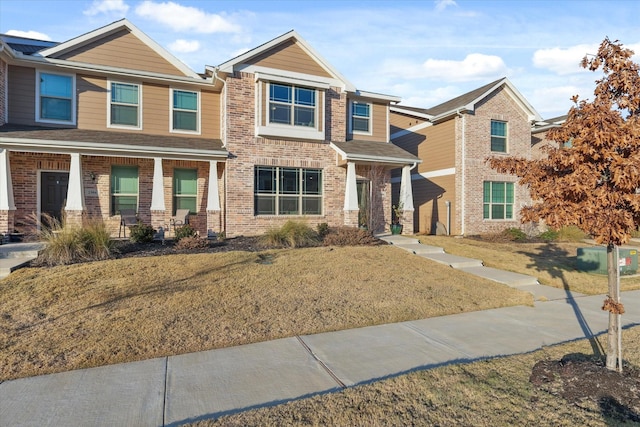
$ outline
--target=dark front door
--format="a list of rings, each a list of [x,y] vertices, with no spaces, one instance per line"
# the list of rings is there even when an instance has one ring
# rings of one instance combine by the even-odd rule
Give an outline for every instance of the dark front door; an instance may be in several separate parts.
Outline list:
[[[41,172],[41,218],[43,225],[48,225],[47,216],[53,217],[59,221],[61,220],[62,210],[64,207],[67,195],[69,175],[67,172]]]

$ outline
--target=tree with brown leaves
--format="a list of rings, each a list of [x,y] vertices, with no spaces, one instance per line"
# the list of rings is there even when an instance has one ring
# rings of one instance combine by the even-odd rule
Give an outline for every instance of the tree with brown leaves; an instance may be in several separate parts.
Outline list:
[[[550,131],[548,137],[558,144],[548,148],[546,159],[530,160],[519,158],[488,158],[490,166],[502,173],[509,173],[520,177],[520,184],[529,186],[534,204],[522,209],[522,221],[545,221],[552,229],[574,224],[595,238],[596,242],[607,246],[608,274],[608,296],[602,309],[609,312],[609,323],[606,367],[612,370],[622,370],[620,335],[620,316],[625,310],[620,301],[619,270],[617,263],[617,247],[628,242],[632,231],[640,227],[640,79],[639,66],[631,60],[633,52],[618,42],[606,38],[600,45],[597,54],[585,56],[581,63],[582,67],[594,71],[601,69],[603,77],[597,80],[593,101],[572,99],[574,103],[564,124]]]

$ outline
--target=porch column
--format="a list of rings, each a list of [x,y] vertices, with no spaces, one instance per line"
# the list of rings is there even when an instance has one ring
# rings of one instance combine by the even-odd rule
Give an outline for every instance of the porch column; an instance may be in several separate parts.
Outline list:
[[[219,194],[218,169],[218,162],[210,159],[209,164],[208,189],[206,210],[207,214],[207,235],[212,237],[221,231],[220,223],[221,225],[221,208]]]
[[[358,225],[358,215],[359,209],[358,202],[356,178],[355,163],[351,162],[347,162],[347,168],[346,185],[345,189],[344,212],[345,216],[343,225],[357,227]]]
[[[0,233],[5,234],[14,231],[14,217],[16,208],[14,203],[14,199],[8,150],[4,149],[0,149]]]
[[[411,175],[411,165],[405,165],[402,170],[400,190],[399,204],[402,208],[403,222],[403,234],[413,234],[413,216],[414,210]]]
[[[70,153],[71,160],[70,165],[66,204],[64,209],[66,216],[66,222],[70,224],[82,225],[82,215],[85,209],[85,205],[82,178],[81,155],[78,153]]]
[[[161,227],[165,228],[165,210],[164,185],[163,181],[164,177],[163,172],[162,158],[155,157],[154,160],[154,167],[152,189],[151,205],[150,209],[151,217],[151,226],[155,229]]]

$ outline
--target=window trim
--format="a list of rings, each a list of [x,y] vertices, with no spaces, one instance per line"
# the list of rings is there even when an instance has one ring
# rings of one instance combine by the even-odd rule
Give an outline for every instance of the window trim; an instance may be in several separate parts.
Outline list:
[[[283,217],[306,216],[313,216],[320,217],[324,215],[324,200],[325,202],[323,168],[313,168],[278,166],[254,165],[254,216],[259,216],[263,217],[272,216]],[[267,170],[271,170],[275,172],[275,188],[270,192],[259,192],[258,187],[258,172],[260,169]],[[285,192],[281,190],[282,172],[288,170],[295,170],[298,176],[297,190],[295,194],[290,192]],[[305,172],[317,173],[320,178],[320,183],[318,186],[318,194],[306,193],[304,189],[305,179]],[[298,212],[293,214],[284,213],[280,213],[280,204],[281,198],[289,198],[296,196],[298,205]],[[274,201],[274,213],[259,213],[257,200],[259,196],[266,197],[272,197]],[[304,213],[304,199],[319,199],[320,213]]]
[[[117,196],[136,196],[136,213],[139,209],[140,197],[140,171],[138,166],[134,165],[111,165],[110,176],[109,200],[110,206],[110,215],[118,215],[118,211],[116,210],[113,202],[113,198]],[[135,169],[137,174],[137,193],[114,193],[113,182],[114,168],[126,168]]]
[[[201,108],[201,91],[197,90],[184,89],[180,88],[174,88],[170,88],[169,105],[169,132],[172,133],[199,135],[201,134]],[[196,123],[196,130],[178,129],[174,129],[174,122],[173,118],[174,114],[174,102],[173,100],[175,91],[195,93],[197,98]],[[176,110],[181,111],[180,108]]]
[[[369,102],[354,100],[350,100],[349,107],[349,133],[353,134],[368,135],[372,135],[372,131],[373,113],[373,103]],[[368,131],[355,130],[353,126],[354,120],[356,117],[354,114],[354,104],[362,104],[368,106],[369,113],[366,118],[368,122]],[[364,118],[364,116],[357,116],[361,118]]]
[[[76,84],[76,74],[63,73],[57,72],[52,72],[44,70],[36,70],[35,89],[35,122],[40,123],[48,123],[72,125],[76,125],[77,107]],[[41,105],[41,92],[40,83],[42,74],[62,76],[71,78],[71,99],[70,97],[71,105],[71,120],[61,120],[42,118]]]
[[[483,205],[482,203],[483,217],[483,221],[515,221],[515,210],[516,198],[515,183],[508,181],[491,181],[487,180],[482,182],[483,188]],[[504,202],[493,202],[493,188],[494,184],[504,184]],[[493,218],[493,205],[504,205],[503,211],[504,217],[502,218]],[[490,183],[489,196],[489,202],[485,202],[485,184]],[[508,187],[511,187],[513,201],[511,203],[507,203],[508,197]],[[507,206],[511,205],[511,217],[507,217]],[[485,206],[489,207],[488,211],[489,215],[487,218],[485,215]]]
[[[142,118],[143,120],[142,107],[142,101],[143,97],[142,95],[143,85],[139,83],[135,83],[108,79],[107,82],[107,128],[116,128],[134,130],[143,130]],[[113,124],[111,120],[112,92],[112,84],[121,84],[134,86],[138,86],[138,102],[137,106],[138,110],[138,125],[134,126],[121,124]]]
[[[508,122],[503,120],[491,119],[490,126],[490,151],[493,153],[508,153],[509,149],[508,142],[508,135],[509,131],[508,126]],[[494,135],[492,130],[493,126],[494,121],[496,123],[504,123],[505,135]],[[504,150],[494,150],[493,143],[493,138],[504,138]]]
[[[197,214],[198,210],[198,168],[173,168],[172,197],[172,211],[174,216],[178,208],[177,200],[180,198],[191,198],[194,200],[195,212],[190,210],[189,214],[193,215]],[[195,179],[196,189],[194,194],[184,195],[176,193],[176,171],[190,171],[195,173]]]

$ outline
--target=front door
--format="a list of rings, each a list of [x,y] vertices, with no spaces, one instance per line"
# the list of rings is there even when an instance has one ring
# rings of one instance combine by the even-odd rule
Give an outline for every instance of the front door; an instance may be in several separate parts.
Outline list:
[[[41,172],[41,218],[42,224],[46,226],[50,225],[47,217],[54,218],[61,222],[62,218],[62,211],[66,202],[69,176],[68,172]]]
[[[370,215],[371,211],[370,202],[370,182],[367,180],[358,180],[357,183],[358,205],[359,206],[358,223],[359,227],[368,229],[371,226],[370,221]]]

